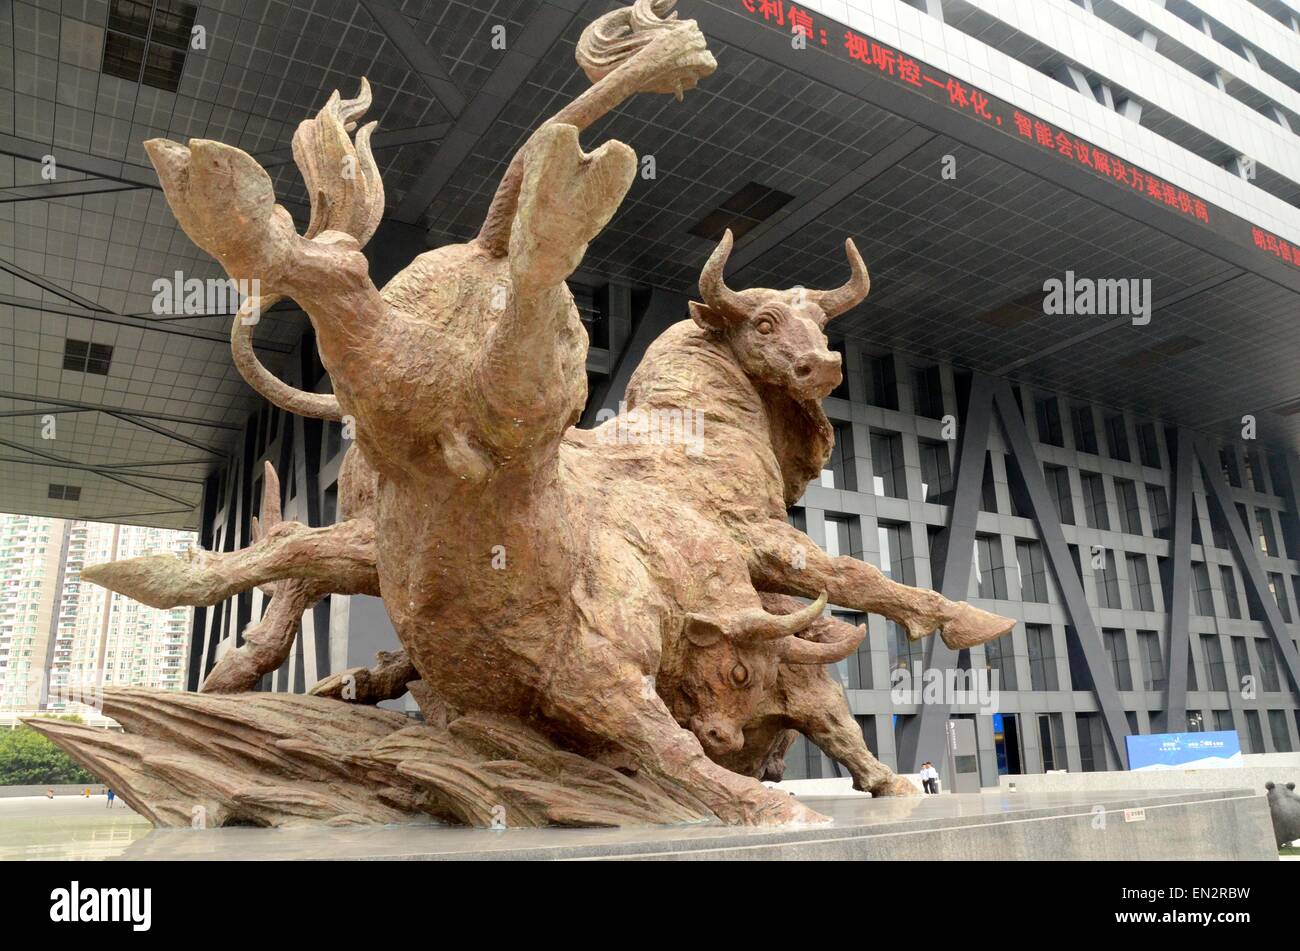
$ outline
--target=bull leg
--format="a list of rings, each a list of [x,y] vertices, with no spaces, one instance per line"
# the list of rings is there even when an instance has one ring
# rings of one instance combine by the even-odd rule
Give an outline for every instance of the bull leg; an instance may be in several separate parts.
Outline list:
[[[229,651],[212,670],[201,685],[200,693],[239,693],[253,690],[262,676],[279,668],[288,657],[301,623],[302,615],[332,589],[328,583],[299,579],[291,579],[272,583],[270,587],[274,595],[262,619],[245,631],[243,644]]]
[[[281,521],[278,476],[269,462],[265,465],[261,523],[254,519],[254,544],[235,552],[195,552],[186,557],[157,554],[90,566],[83,570],[82,578],[160,610],[184,605],[210,606],[249,589],[288,579],[299,579],[327,593],[379,595],[373,522],[368,518],[355,518],[322,528],[310,528],[300,523]]]
[[[764,781],[780,782],[783,778],[786,766],[785,758],[791,746],[799,735],[796,730],[784,729],[769,749],[766,755],[759,778]]]
[[[150,139],[144,144],[176,219],[191,240],[218,260],[234,281],[258,281],[262,298],[284,295],[294,298],[308,315],[316,331],[318,349],[341,397],[344,390],[369,395],[384,378],[393,352],[404,343],[400,327],[369,276],[369,266],[357,236],[337,230],[323,230],[310,239],[297,234],[290,214],[275,202],[271,179],[254,158],[237,148],[204,140],[191,140],[189,147],[162,139]],[[337,227],[353,227],[341,219],[351,210],[359,218],[383,211],[382,183],[366,148],[358,153],[346,137],[309,130],[306,138],[320,150],[307,149],[322,172],[318,177],[319,189],[309,189],[314,220]],[[346,161],[359,162],[357,176],[346,176],[335,171]],[[343,408],[365,422],[366,399],[353,409],[345,399]],[[338,407],[320,407],[335,419]],[[365,228],[352,228],[368,239]]]
[[[87,580],[157,609],[168,609],[182,605],[210,606],[249,589],[286,579],[328,581],[327,591],[344,594],[379,594],[375,564],[373,523],[368,520],[354,520],[323,528],[309,528],[299,523],[289,523],[246,548],[233,552],[196,552],[187,557],[155,554],[87,567],[82,576]]]
[[[717,67],[694,21],[666,24],[621,63],[594,80],[596,84],[541,126],[515,155],[499,187],[475,244],[493,258],[508,257],[512,300],[502,302],[479,357],[480,387],[497,420],[472,434],[504,455],[520,459],[518,442],[526,432],[532,456],[549,456],[564,430],[575,421],[586,399],[584,365],[588,341],[563,282],[579,265],[589,242],[605,227],[629,189],[638,167],[633,149],[618,141],[608,141],[588,154],[582,150],[578,134],[638,91],[675,92],[679,95]],[[460,444],[463,436],[454,440],[449,460],[454,471],[466,478],[485,478],[486,465]]]
[[[349,702],[373,705],[383,701],[400,699],[408,690],[408,683],[421,679],[420,675],[410,661],[406,650],[401,650],[394,652],[378,651],[375,665],[369,668],[362,667],[352,668],[329,676],[319,681],[308,690],[311,695],[331,697]]]
[[[743,731],[745,745],[736,752],[717,757],[715,761],[734,772],[764,781],[779,782],[783,776],[785,767],[784,758],[798,733],[790,729],[786,718],[764,716],[746,725]]]
[[[911,783],[896,774],[876,758],[865,744],[861,731],[850,710],[843,689],[831,679],[823,667],[801,666],[783,666],[780,673],[788,706],[787,713],[793,725],[826,754],[850,771],[855,789],[871,793],[874,797],[919,795],[920,791]]]
[[[528,147],[519,200],[509,245],[510,296],[500,301],[501,311],[485,338],[477,369],[482,397],[492,411],[489,423],[475,430],[476,439],[516,455],[521,439],[547,455],[580,410],[586,395],[584,365],[588,339],[563,281],[576,269],[590,240],[606,225],[629,188],[636,170],[635,154],[624,144],[610,141],[588,155],[582,152],[575,127],[554,123],[541,128]],[[504,293],[504,285],[488,293]]]
[[[548,126],[558,124],[570,125],[580,132],[611,112],[637,92],[677,93],[678,97],[716,69],[716,63],[707,49],[707,42],[694,21],[680,21],[604,75],[594,79],[596,83],[546,122],[515,155],[495,194],[477,241],[496,257],[505,255],[509,246],[513,222],[519,202],[528,150]]]
[[[524,311],[535,293],[558,286],[578,267],[588,242],[600,232],[621,203],[636,173],[636,155],[630,147],[618,141],[607,142],[589,154],[582,151],[576,127],[555,123],[541,128],[529,147],[509,249],[514,290]],[[507,320],[498,326],[503,329],[521,320]],[[499,330],[494,336],[508,336]]]
[[[952,602],[936,592],[903,585],[889,579],[875,566],[850,556],[831,557],[802,532],[775,518],[750,531],[750,570],[756,588],[815,599],[824,590],[832,603],[860,611],[880,614],[902,625],[913,641],[942,629],[943,642],[952,649],[962,649],[989,641],[1010,631],[1015,622],[962,602]]]

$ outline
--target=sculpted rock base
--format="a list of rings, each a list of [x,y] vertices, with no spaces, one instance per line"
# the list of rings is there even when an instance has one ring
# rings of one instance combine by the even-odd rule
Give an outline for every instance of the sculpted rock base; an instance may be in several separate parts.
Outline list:
[[[480,827],[617,826],[708,821],[715,817],[687,789],[642,775],[633,776],[558,748],[540,734],[510,718],[485,714],[462,715],[443,727],[416,723],[399,713],[322,697],[263,693],[234,695],[163,692],[141,688],[106,688],[104,710],[124,727],[124,734],[56,720],[34,718],[26,722],[119,792],[134,810],[160,827],[286,826],[305,823],[345,825],[403,823],[420,817]]]

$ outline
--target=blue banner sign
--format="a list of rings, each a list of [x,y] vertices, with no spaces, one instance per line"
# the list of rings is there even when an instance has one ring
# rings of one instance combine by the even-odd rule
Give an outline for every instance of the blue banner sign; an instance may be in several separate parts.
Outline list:
[[[1129,735],[1126,739],[1130,770],[1195,769],[1241,767],[1243,763],[1240,743],[1237,731],[1175,733],[1144,735]]]

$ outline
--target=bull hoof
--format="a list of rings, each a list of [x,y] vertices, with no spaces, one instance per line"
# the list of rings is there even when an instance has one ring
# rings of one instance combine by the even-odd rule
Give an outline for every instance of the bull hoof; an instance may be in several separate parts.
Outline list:
[[[787,797],[788,802],[770,812],[765,813],[760,824],[765,825],[777,825],[798,824],[802,825],[823,824],[828,824],[832,821],[829,817],[817,812],[800,802],[792,795]]]
[[[955,650],[965,649],[994,639],[1010,632],[1015,625],[1015,621],[983,610],[961,601],[954,617],[943,626],[941,637],[946,646]]]
[[[921,791],[912,782],[901,776],[894,775],[887,780],[879,783],[868,789],[873,798],[898,797],[911,797],[923,795]]]
[[[756,809],[744,816],[744,824],[756,826],[775,826],[795,824],[826,824],[832,821],[829,817],[815,811],[797,800],[794,795],[773,789],[771,796],[765,798],[762,804]]]

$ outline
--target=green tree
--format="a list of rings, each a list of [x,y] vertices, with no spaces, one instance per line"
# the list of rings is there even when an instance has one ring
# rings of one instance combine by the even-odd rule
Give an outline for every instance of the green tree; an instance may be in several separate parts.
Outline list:
[[[93,775],[80,766],[48,739],[26,726],[21,726],[13,730],[0,732],[0,785],[48,785],[98,782]],[[58,718],[81,722],[77,716]]]

